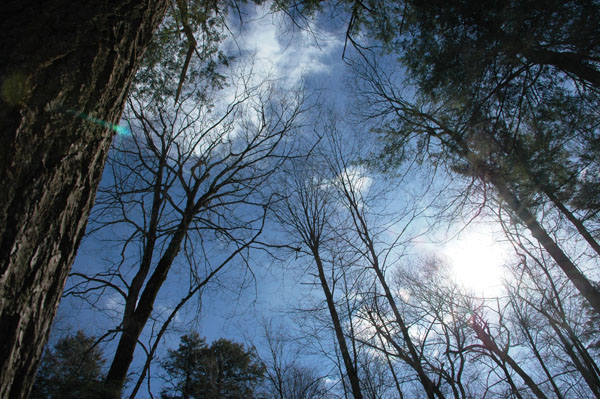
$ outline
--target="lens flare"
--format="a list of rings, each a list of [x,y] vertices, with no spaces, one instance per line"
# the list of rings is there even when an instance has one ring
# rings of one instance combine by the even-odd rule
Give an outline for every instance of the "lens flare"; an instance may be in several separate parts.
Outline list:
[[[83,112],[76,111],[71,109],[67,109],[62,107],[60,107],[56,110],[61,111],[97,125],[108,128],[114,131],[117,135],[122,136],[131,136],[131,131],[127,126],[123,126],[116,124],[111,123],[107,121],[97,118]]]

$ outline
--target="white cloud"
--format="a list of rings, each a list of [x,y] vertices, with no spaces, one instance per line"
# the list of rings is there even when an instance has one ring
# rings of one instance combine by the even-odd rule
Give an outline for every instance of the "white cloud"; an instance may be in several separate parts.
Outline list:
[[[343,179],[352,186],[353,189],[361,193],[365,193],[370,187],[372,183],[372,177],[367,176],[367,172],[365,167],[360,166],[350,166],[344,170],[343,175],[338,177],[339,180]]]
[[[270,2],[256,8],[257,16],[244,25],[244,30],[237,43],[243,52],[251,54],[254,58],[254,72],[260,80],[265,78],[281,80],[285,88],[294,88],[299,84],[304,76],[315,74],[331,72],[332,66],[327,63],[326,59],[336,51],[340,51],[343,43],[340,39],[326,32],[318,31],[317,39],[306,32],[299,32],[292,34],[284,34],[279,27],[285,24],[280,18],[286,18],[280,14],[273,14],[270,10]],[[316,26],[309,26],[313,31],[317,31]]]
[[[115,294],[111,294],[106,297],[105,302],[105,306],[107,310],[108,310],[112,317],[119,317],[123,314],[125,306],[125,302],[122,296]]]

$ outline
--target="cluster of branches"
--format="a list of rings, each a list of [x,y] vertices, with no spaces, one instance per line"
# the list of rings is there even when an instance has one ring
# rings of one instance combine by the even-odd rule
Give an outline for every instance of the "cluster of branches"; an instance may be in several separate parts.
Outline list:
[[[92,267],[77,262],[70,276],[64,296],[84,301],[94,310],[108,312],[114,323],[100,335],[100,341],[117,340],[104,382],[113,397],[119,397],[132,372],[129,368],[140,349],[145,358],[132,383],[130,397],[135,397],[146,380],[149,384],[150,368],[163,339],[178,316],[198,313],[198,309],[187,305],[200,300],[201,293],[228,268],[234,268],[238,277],[251,273],[249,260],[251,251],[265,247],[260,239],[265,227],[265,218],[272,200],[265,183],[291,155],[294,146],[292,136],[305,106],[300,92],[280,94],[272,81],[259,82],[247,60],[230,64],[231,59],[219,52],[218,46],[223,37],[216,9],[203,7],[204,2],[195,2],[185,9],[175,8],[168,14],[157,34],[129,97],[123,119],[127,125],[116,138],[110,151],[105,171],[90,218],[87,238],[91,248],[101,248],[105,259]],[[188,30],[193,20],[199,21],[194,33],[197,40],[202,40],[202,53],[192,59],[185,57]],[[161,297],[168,298],[156,306]],[[243,281],[230,282],[233,286]],[[174,72],[183,70],[181,76]]]
[[[592,21],[600,12],[594,2],[485,2],[478,5],[459,0],[448,2],[362,2],[354,4],[347,39],[354,47],[356,57],[346,59],[356,73],[361,115],[383,139],[384,146],[372,163],[389,172],[414,162],[451,174],[455,188],[462,183],[462,211],[468,203],[495,215],[513,246],[516,259],[507,261],[511,275],[504,295],[492,300],[467,295],[454,286],[437,259],[403,261],[409,266],[400,268],[393,262],[403,236],[387,240],[384,215],[369,218],[370,205],[349,168],[354,163],[335,143],[317,166],[292,170],[285,217],[280,220],[311,259],[311,269],[325,298],[325,310],[333,329],[344,389],[352,398],[379,397],[386,394],[372,392],[367,355],[386,365],[391,388],[400,397],[417,391],[428,398],[457,397],[598,397],[598,372],[595,334],[600,305],[597,270],[600,253],[598,215],[598,126],[598,73],[600,33]]]
[[[309,256],[316,285],[322,290],[339,360],[340,383],[347,397],[383,396],[387,389],[402,397],[417,392],[430,398],[503,396],[526,397],[600,397],[594,335],[600,311],[600,291],[595,283],[599,252],[599,78],[600,8],[596,2],[516,1],[494,2],[395,2],[377,1],[339,3],[350,10],[346,39],[356,50],[356,59],[345,58],[356,70],[366,116],[386,141],[378,163],[390,170],[411,159],[433,167],[443,166],[466,186],[464,196],[495,212],[519,259],[511,265],[514,277],[504,297],[492,300],[468,297],[449,284],[438,261],[411,261],[416,270],[407,272],[397,267],[398,250],[408,239],[403,233],[389,240],[388,226],[408,225],[420,209],[409,207],[385,225],[381,215],[374,217],[363,191],[368,184],[333,134],[326,155],[317,165],[290,163],[286,194],[278,199],[280,222],[296,237],[298,252]],[[182,1],[173,3],[127,106],[129,133],[115,143],[90,226],[120,252],[101,271],[75,270],[67,293],[100,307],[106,297],[97,294],[111,291],[121,306],[118,324],[104,336],[119,339],[105,382],[113,398],[121,394],[136,347],[143,347],[147,360],[132,391],[135,396],[148,371],[158,343],[176,314],[220,271],[235,260],[247,265],[249,251],[257,246],[273,196],[261,189],[289,156],[287,136],[302,110],[299,98],[274,100],[274,90],[242,78],[228,105],[211,103],[216,90],[226,86],[222,68],[232,61],[218,51],[221,17],[218,4]],[[96,145],[94,129],[80,136],[82,121],[70,122],[76,132],[52,141],[28,170],[7,173],[10,165],[27,164],[21,142],[5,165],[11,190],[3,209],[7,238],[3,237],[3,281],[15,282],[3,301],[2,318],[8,326],[6,357],[12,366],[2,370],[2,391],[16,398],[26,394],[39,348],[20,357],[17,348],[44,336],[66,271],[77,247],[110,135],[104,132]],[[13,77],[16,83],[3,86],[3,101],[10,105],[9,137],[33,137],[32,131],[56,132],[63,117],[40,117],[52,109],[106,127],[108,123],[71,109],[71,103],[56,108],[52,91],[32,97],[27,82],[40,80],[39,74]],[[155,300],[173,268],[189,270],[189,288],[152,333],[148,346],[140,342],[147,324],[162,317],[154,310]],[[113,120],[122,107],[108,102],[125,94],[103,80],[83,101],[103,98],[96,107]],[[89,176],[77,171],[72,190],[64,183],[49,201],[40,190],[86,163],[95,165]],[[117,68],[118,58],[89,65],[113,64],[101,77],[127,88],[133,72]],[[144,46],[167,4],[161,1],[146,28],[122,26],[129,32],[144,31]],[[66,56],[55,49],[25,69],[44,70]],[[47,201],[40,205],[40,228],[31,228],[34,204],[39,198]],[[397,70],[412,80],[412,90],[404,95]],[[30,185],[26,178],[45,168],[53,171]],[[85,82],[68,88],[69,102],[78,96]],[[68,224],[52,224],[55,209]],[[390,54],[400,62],[396,71],[385,55]],[[320,2],[308,1],[306,10],[319,9]],[[49,286],[47,302],[38,288]],[[162,35],[174,35],[178,40],[161,40]],[[390,381],[373,383],[375,375]],[[137,54],[135,46],[121,53]],[[13,135],[14,125],[24,134]],[[29,97],[40,98],[35,107]],[[62,152],[47,156],[55,147]]]
[[[313,286],[323,301],[303,311],[314,314],[319,332],[311,332],[322,341],[332,337],[333,347],[320,346],[338,367],[338,379],[343,397],[364,398],[413,397],[441,398],[530,397],[544,398],[599,397],[600,370],[597,364],[595,311],[578,292],[553,259],[525,228],[506,215],[513,215],[501,199],[487,198],[484,206],[487,213],[495,213],[514,249],[514,254],[506,258],[507,270],[505,290],[496,296],[481,297],[456,283],[450,267],[443,258],[415,254],[411,250],[415,237],[424,234],[424,223],[420,218],[431,210],[433,203],[447,202],[447,197],[431,193],[439,176],[423,186],[422,197],[411,193],[411,202],[391,208],[388,196],[389,175],[382,189],[381,175],[369,174],[361,162],[365,146],[351,146],[347,131],[341,136],[334,121],[322,127],[323,141],[309,161],[288,164],[282,186],[286,187],[276,215],[298,249],[303,265],[304,283]],[[484,199],[481,191],[469,193],[471,201]],[[404,179],[409,180],[417,168],[413,165]],[[468,179],[463,188],[474,188]]]

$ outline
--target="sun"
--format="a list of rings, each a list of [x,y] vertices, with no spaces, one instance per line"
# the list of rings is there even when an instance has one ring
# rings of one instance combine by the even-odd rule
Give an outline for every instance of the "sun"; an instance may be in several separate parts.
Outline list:
[[[477,294],[489,295],[496,293],[502,288],[503,280],[503,268],[508,252],[508,248],[506,244],[495,237],[493,233],[484,228],[479,227],[464,231],[458,236],[447,243],[444,247],[443,252],[450,264],[452,274],[456,282]]]

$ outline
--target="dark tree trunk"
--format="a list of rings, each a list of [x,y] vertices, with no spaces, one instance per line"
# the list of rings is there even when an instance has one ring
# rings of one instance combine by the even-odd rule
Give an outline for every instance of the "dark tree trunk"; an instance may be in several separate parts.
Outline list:
[[[585,57],[576,53],[564,52],[557,52],[540,49],[534,49],[528,48],[523,51],[523,54],[530,62],[541,65],[551,65],[567,73],[575,76],[579,81],[588,83],[594,87],[600,88],[600,72],[595,69],[593,65],[589,64]]]
[[[0,38],[0,83],[1,87],[0,130],[0,269],[0,398],[23,398],[28,395],[36,367],[61,295],[64,283],[86,225],[113,132],[110,126],[120,118],[128,88],[154,30],[160,22],[168,4],[167,0],[80,2],[53,0],[42,2],[4,0],[1,6]]]
[[[360,385],[360,381],[358,375],[355,365],[351,358],[343,331],[341,322],[335,305],[335,301],[326,278],[322,261],[318,249],[312,246],[311,250],[318,270],[318,274],[322,289],[326,297],[326,301],[334,329],[340,351],[351,387],[353,397],[356,399],[362,399],[363,397]]]
[[[493,173],[489,173],[484,179],[489,181],[496,189],[500,197],[525,225],[533,236],[554,260],[574,286],[598,314],[600,314],[600,293],[588,279],[577,267],[541,225],[536,218],[526,206],[522,204],[501,176]]]
[[[127,373],[132,362],[139,337],[151,315],[156,297],[169,272],[171,266],[180,249],[188,228],[191,217],[183,220],[169,244],[165,253],[158,263],[154,272],[139,297],[137,295],[130,298],[138,302],[135,310],[123,316],[123,330],[106,378],[105,383],[113,398],[118,399],[127,378]],[[190,207],[189,213],[193,213]]]

